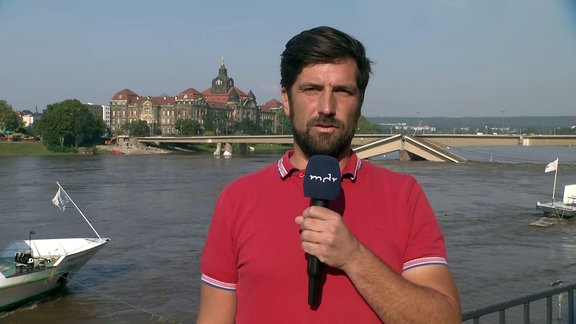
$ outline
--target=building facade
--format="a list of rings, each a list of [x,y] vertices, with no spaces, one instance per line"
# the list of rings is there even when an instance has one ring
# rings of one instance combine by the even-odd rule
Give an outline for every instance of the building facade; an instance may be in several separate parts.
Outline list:
[[[115,94],[110,101],[110,125],[113,132],[118,133],[124,124],[136,121],[145,121],[152,130],[159,130],[162,135],[177,135],[176,123],[177,119],[188,119],[197,120],[203,127],[208,116],[225,116],[221,125],[217,125],[216,134],[227,134],[229,128],[237,123],[247,120],[261,126],[267,123],[276,127],[279,123],[275,120],[276,110],[283,108],[281,102],[275,99],[270,100],[266,104],[259,106],[252,91],[246,93],[235,86],[233,78],[228,76],[224,60],[222,59],[218,74],[212,81],[211,87],[201,92],[193,88],[189,88],[183,91],[176,96],[141,96],[128,89],[124,89]]]
[[[91,112],[96,116],[104,121],[106,127],[110,128],[111,124],[110,115],[110,106],[101,105],[90,103],[86,103],[85,105],[89,110]]]

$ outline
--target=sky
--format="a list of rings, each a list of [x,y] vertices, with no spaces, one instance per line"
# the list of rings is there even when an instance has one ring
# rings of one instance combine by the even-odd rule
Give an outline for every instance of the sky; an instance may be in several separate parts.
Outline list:
[[[252,89],[259,105],[280,97],[279,75],[280,55],[287,41],[301,31],[322,25],[338,28],[363,42],[374,65],[362,112],[367,117],[403,116],[407,117],[576,116],[576,0],[358,0],[354,1],[314,0],[272,1],[266,0],[218,1],[170,0],[107,0],[89,1],[67,0],[0,0],[0,100],[5,100],[16,110],[42,111],[47,105],[71,99],[108,106],[114,94],[127,88],[142,96],[175,95],[190,87],[202,91],[209,88],[218,71],[222,58],[237,87],[246,93]]]

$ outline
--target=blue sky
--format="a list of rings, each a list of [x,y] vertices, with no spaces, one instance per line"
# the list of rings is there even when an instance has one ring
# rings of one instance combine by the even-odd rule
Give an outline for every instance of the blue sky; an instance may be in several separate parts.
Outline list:
[[[81,101],[107,105],[116,92],[128,88],[142,96],[175,95],[190,87],[201,91],[209,88],[223,58],[236,86],[246,92],[253,90],[260,105],[273,98],[280,99],[279,76],[280,54],[289,38],[303,30],[321,25],[328,25],[344,30],[365,43],[369,56],[375,63],[362,114],[369,117],[388,116],[422,117],[543,116],[576,115],[576,5],[574,0],[391,0],[324,1],[304,0],[283,1],[247,0],[243,1],[145,0],[134,1],[110,0],[87,1],[67,0],[0,0],[0,97],[16,109],[43,110],[46,105],[74,98]]]

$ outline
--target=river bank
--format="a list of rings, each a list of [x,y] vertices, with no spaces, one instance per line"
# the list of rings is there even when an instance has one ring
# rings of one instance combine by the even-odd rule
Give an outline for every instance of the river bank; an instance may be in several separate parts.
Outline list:
[[[49,150],[44,146],[42,142],[38,141],[22,141],[18,142],[0,142],[0,157],[11,156],[42,156],[61,155],[65,155],[70,153],[64,153],[54,152]]]
[[[26,141],[21,141],[19,142],[0,142],[0,157],[15,156],[48,156],[71,155],[82,154],[80,153],[67,153],[50,151],[39,141],[30,142]],[[122,152],[122,154],[166,154],[173,153],[173,151],[141,145],[96,145],[96,153],[112,154],[112,151]]]
[[[113,154],[117,154],[120,152],[123,154],[167,154],[174,153],[173,151],[157,148],[146,146],[131,146],[129,147],[117,145],[97,145],[96,148],[97,152],[109,152]]]

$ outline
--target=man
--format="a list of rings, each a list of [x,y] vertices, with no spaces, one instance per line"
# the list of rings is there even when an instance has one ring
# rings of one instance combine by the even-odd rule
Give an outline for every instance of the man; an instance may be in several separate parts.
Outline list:
[[[444,239],[434,214],[422,190],[413,177],[377,167],[366,161],[360,161],[350,148],[371,71],[371,63],[362,44],[348,35],[329,27],[319,27],[300,33],[287,43],[281,59],[282,98],[286,114],[291,118],[294,137],[294,149],[288,152],[276,163],[234,181],[223,190],[216,204],[201,263],[202,279],[199,323],[401,323],[461,323],[460,304],[457,289],[447,266]],[[338,159],[342,174],[341,195],[327,207],[309,206],[310,200],[303,195],[303,176],[310,157],[317,154],[330,155]],[[307,301],[308,283],[305,253],[313,255],[326,265],[321,301],[318,307],[309,307]]]

